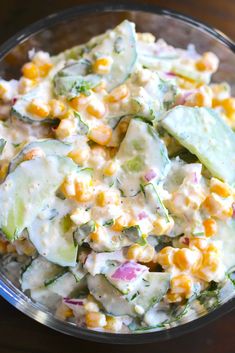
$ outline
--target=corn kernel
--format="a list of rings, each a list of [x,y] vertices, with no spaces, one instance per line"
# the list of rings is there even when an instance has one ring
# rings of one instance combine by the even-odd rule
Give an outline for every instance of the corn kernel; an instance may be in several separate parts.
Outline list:
[[[60,117],[60,116],[65,114],[67,110],[66,106],[65,105],[62,101],[56,99],[52,99],[49,103],[51,116],[54,117]]]
[[[172,293],[174,293],[182,295],[188,298],[191,296],[193,289],[193,282],[191,277],[185,274],[181,274],[172,278],[170,282],[171,288]]]
[[[35,80],[29,79],[25,77],[21,77],[19,81],[18,90],[20,94],[25,94],[27,93],[35,86],[36,82]]]
[[[65,179],[60,188],[61,192],[63,193],[65,197],[69,198],[73,198],[76,194],[75,182],[74,177],[75,179],[74,175],[68,175]]]
[[[49,116],[50,112],[50,108],[49,108],[48,104],[36,99],[33,99],[29,104],[27,107],[27,111],[31,114],[32,114],[41,118],[45,118]]]
[[[215,273],[218,269],[219,265],[219,258],[218,254],[213,251],[207,251],[203,256],[203,260],[201,265],[197,272],[195,273],[196,277],[197,277],[205,281],[211,282],[210,281],[212,280]]]
[[[120,216],[116,219],[115,220],[113,225],[112,226],[112,230],[119,232],[121,232],[125,227],[130,226],[131,220],[131,218],[129,214],[125,213],[125,215]]]
[[[106,316],[106,319],[107,323],[104,327],[105,330],[113,332],[120,332],[122,328],[122,322],[121,318],[110,316]]]
[[[80,95],[74,98],[69,101],[69,104],[74,110],[79,111],[85,107],[88,103],[90,99],[90,97],[88,96],[86,96],[82,94],[80,94]]]
[[[107,323],[105,315],[101,313],[97,312],[88,312],[87,314],[86,312],[85,318],[86,326],[89,328],[95,328],[104,327]]]
[[[215,220],[211,218],[207,219],[206,218],[203,222],[203,224],[205,232],[206,237],[210,237],[216,234],[217,228],[217,224]]]
[[[93,196],[92,191],[91,185],[90,185],[87,183],[75,180],[75,193],[76,191],[75,197],[76,201],[81,202],[87,202],[91,200]]]
[[[92,66],[93,72],[94,72],[99,75],[104,75],[109,73],[112,65],[113,61],[111,57],[101,57],[96,60]]]
[[[105,191],[102,191],[98,193],[96,198],[96,202],[98,206],[103,207],[107,205],[112,204],[118,205],[120,202],[120,200],[118,194],[113,193]]]
[[[157,262],[164,268],[166,268],[172,265],[173,265],[173,257],[176,250],[172,247],[168,246],[160,250],[156,257]]]
[[[209,107],[209,109],[212,105],[212,91],[210,87],[208,86],[203,86],[196,92],[190,95],[189,96],[186,100],[185,105],[188,106],[195,107],[193,106],[204,107]]]
[[[154,221],[153,223],[154,231],[158,236],[165,235],[169,235],[174,226],[174,222],[173,218],[169,216],[168,220],[166,217],[161,217]]]
[[[33,63],[29,62],[25,64],[24,64],[22,68],[22,70],[23,76],[29,79],[35,80],[36,79],[39,77],[39,68]]]
[[[154,247],[149,244],[144,245],[146,246],[141,246],[142,250],[140,252],[138,257],[138,261],[144,263],[148,263],[154,259],[155,255],[155,251]]]
[[[202,55],[202,56],[196,63],[196,68],[200,71],[210,71],[215,72],[218,68],[219,64],[219,60],[217,56],[213,53],[211,52],[207,52]]]
[[[5,95],[5,94],[7,91],[6,86],[5,88],[3,84],[0,84],[0,99],[3,99]]]
[[[137,33],[137,37],[138,41],[142,41],[146,43],[154,43],[156,39],[154,35],[151,33],[145,32],[147,33]]]
[[[142,250],[141,251],[141,246],[138,244],[132,244],[128,249],[127,253],[126,257],[130,260],[138,261],[139,256]]]
[[[70,215],[70,219],[77,225],[81,225],[89,221],[90,220],[90,216],[88,211],[87,211],[82,208],[76,208]]]
[[[117,170],[117,165],[114,161],[110,161],[107,163],[106,164],[103,170],[103,174],[106,176],[110,176],[114,175]]]
[[[232,192],[228,184],[227,184],[223,182],[218,179],[214,178],[211,178],[210,183],[210,191],[215,193],[222,197],[226,198],[227,197],[231,196]]]
[[[34,159],[38,157],[44,157],[45,155],[44,151],[41,148],[37,147],[32,149],[31,150],[26,153],[25,152],[24,159],[25,161]]]
[[[87,109],[88,114],[92,115],[93,116],[98,119],[101,119],[105,114],[106,110],[105,106],[101,101],[97,99],[93,99],[87,106],[86,111]]]
[[[108,144],[110,142],[112,135],[112,129],[108,126],[103,125],[99,125],[98,127],[92,128],[88,134],[88,138],[98,144],[103,145],[103,146]]]
[[[104,95],[107,94],[106,89],[105,91],[106,85],[106,83],[103,79],[96,87],[92,88],[92,92],[93,91],[97,93],[103,93]]]
[[[86,162],[89,157],[89,149],[87,148],[77,148],[79,149],[72,150],[68,155],[69,159],[70,158],[76,163],[80,165],[83,165],[85,161]]]
[[[84,305],[84,309],[89,312],[99,312],[99,307],[97,303],[92,296],[88,296],[90,297],[87,297],[87,301]]]
[[[213,217],[224,220],[225,219],[229,218],[233,215],[233,211],[232,206],[228,206],[226,202],[225,204],[222,198],[221,200],[221,197],[215,193],[212,193],[206,198],[203,204],[204,209]]]
[[[63,139],[72,135],[76,130],[76,125],[74,120],[70,119],[65,119],[60,121],[59,125],[55,131],[56,137],[60,139]]]
[[[55,315],[58,319],[63,320],[73,317],[73,313],[72,309],[69,308],[66,304],[62,303],[58,306],[58,307],[56,311]]]
[[[51,69],[53,65],[51,65],[53,64],[48,62],[38,66],[39,72],[40,77],[46,77]]]
[[[193,249],[194,248],[196,248],[202,251],[206,249],[207,245],[207,240],[205,238],[197,237],[193,237],[191,240],[190,238],[189,247]]]
[[[119,101],[122,100],[128,96],[129,92],[127,87],[124,83],[123,85],[119,86],[112,90],[112,91],[107,98],[110,103],[114,103]]]
[[[225,99],[221,102],[221,103],[226,112],[227,115],[229,116],[235,113],[235,99],[234,97],[230,97]]]
[[[170,303],[178,303],[182,301],[183,299],[181,295],[176,293],[172,293],[171,290],[169,290],[165,297],[167,302]]]
[[[177,249],[173,257],[173,263],[179,268],[183,271],[186,270],[190,270],[196,263],[198,259],[197,252],[186,248],[181,248],[183,249]]]

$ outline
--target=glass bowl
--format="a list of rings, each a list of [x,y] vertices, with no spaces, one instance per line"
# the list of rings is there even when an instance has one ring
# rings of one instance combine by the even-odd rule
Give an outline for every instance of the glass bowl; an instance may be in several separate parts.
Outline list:
[[[235,94],[235,43],[220,32],[203,24],[183,15],[153,6],[128,4],[116,4],[109,3],[79,6],[51,15],[29,26],[11,38],[0,47],[0,76],[7,79],[19,77],[22,64],[27,60],[29,50],[33,48],[48,51],[53,55],[65,49],[86,41],[93,36],[115,26],[123,20],[127,19],[136,22],[138,32],[151,32],[158,38],[162,38],[174,46],[184,48],[190,43],[194,43],[198,52],[213,51],[219,58],[221,63],[218,71],[213,78],[213,82],[226,81],[232,86],[233,94]],[[186,322],[178,326],[160,331],[137,334],[116,334],[99,332],[77,327],[76,325],[56,319],[52,313],[44,307],[34,302],[20,291],[17,277],[8,275],[1,264],[0,273],[0,295],[18,309],[35,320],[56,330],[77,337],[95,341],[120,344],[143,343],[163,340],[178,336],[198,328],[207,323],[232,310],[235,306],[235,298],[227,298],[214,310],[206,314],[202,312],[198,318],[189,317]]]

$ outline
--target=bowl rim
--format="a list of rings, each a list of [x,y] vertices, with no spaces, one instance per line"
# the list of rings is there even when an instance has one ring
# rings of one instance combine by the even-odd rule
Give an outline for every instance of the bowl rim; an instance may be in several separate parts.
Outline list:
[[[55,316],[45,310],[41,310],[23,293],[18,289],[3,275],[0,279],[0,296],[26,315],[34,320],[62,333],[75,337],[103,343],[128,344],[141,344],[171,339],[198,329],[235,309],[235,297],[230,299],[219,307],[206,314],[186,323],[171,328],[153,332],[122,334],[124,333],[113,333],[96,331],[71,325],[66,322],[56,319]],[[107,2],[91,3],[87,5],[78,5],[49,15],[35,22],[21,30],[11,37],[0,46],[0,60],[12,49],[18,44],[23,42],[33,35],[62,21],[67,20],[84,13],[94,13],[126,11],[132,11],[150,13],[176,19],[181,21],[206,32],[218,40],[235,53],[235,42],[219,30],[209,26],[200,21],[198,21],[191,17],[172,10],[162,8],[155,5],[141,4],[125,1],[118,3],[114,0]]]

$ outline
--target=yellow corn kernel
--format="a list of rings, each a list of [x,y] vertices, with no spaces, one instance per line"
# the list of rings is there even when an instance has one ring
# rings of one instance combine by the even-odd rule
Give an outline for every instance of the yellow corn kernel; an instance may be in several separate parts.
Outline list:
[[[164,268],[173,265],[173,257],[176,250],[172,247],[168,246],[160,250],[156,257],[157,262]]]
[[[93,91],[97,93],[100,93],[107,94],[106,89],[105,91],[106,86],[106,82],[102,80],[96,87],[92,88],[92,92]]]
[[[110,103],[114,103],[119,101],[122,100],[128,96],[129,92],[127,87],[124,83],[123,85],[121,85],[112,90],[112,91],[108,96],[107,98]]]
[[[90,185],[87,183],[75,180],[75,197],[76,201],[81,202],[87,202],[91,200],[93,196],[92,191],[91,185]]]
[[[124,213],[126,214],[120,216],[116,219],[115,220],[113,225],[112,226],[112,230],[119,232],[121,232],[125,227],[129,226],[131,222],[131,218],[129,214],[128,213]]]
[[[98,206],[103,207],[109,204],[113,204],[118,205],[120,202],[119,196],[117,194],[105,191],[102,191],[98,193],[96,198],[96,202]]]
[[[154,232],[159,236],[164,235],[168,235],[171,231],[174,226],[174,222],[173,218],[169,216],[168,220],[166,217],[160,217],[156,220],[153,222]]]
[[[181,302],[183,298],[182,297],[181,295],[176,293],[171,293],[173,292],[169,291],[168,292],[166,295],[166,299],[168,303],[176,303]]]
[[[89,149],[87,148],[78,148],[76,149],[71,151],[68,155],[69,159],[70,158],[76,163],[80,165],[83,165],[85,161],[86,162],[89,157]]]
[[[68,198],[72,198],[75,197],[76,193],[75,184],[74,176],[72,175],[68,175],[65,179],[60,188],[60,190],[64,195],[64,196]]]
[[[98,303],[97,303],[92,295],[88,295],[87,298],[87,300],[85,304],[84,305],[84,309],[88,312],[99,312],[99,307]]]
[[[196,63],[196,68],[200,71],[210,71],[215,72],[218,68],[219,64],[219,60],[217,56],[214,53],[210,52],[205,52],[202,56]]]
[[[105,330],[113,332],[120,332],[122,328],[122,322],[121,318],[110,316],[106,316],[106,319],[107,323],[104,327]]]
[[[99,75],[104,75],[109,73],[112,65],[113,61],[111,57],[103,57],[99,58],[94,62],[92,66],[93,72],[94,72]]]
[[[99,125],[98,127],[92,128],[88,134],[88,138],[93,141],[100,145],[106,146],[110,141],[112,136],[112,130],[109,126],[103,125]]]
[[[154,43],[156,39],[156,37],[151,33],[145,32],[147,33],[137,33],[137,37],[138,41],[142,41],[146,43]]]
[[[49,103],[51,116],[54,117],[59,117],[65,114],[67,110],[66,106],[65,105],[62,101],[55,99],[51,99]]]
[[[50,108],[48,104],[40,101],[36,99],[33,99],[29,104],[27,107],[27,111],[31,114],[32,114],[41,118],[45,118],[49,116],[50,112]]]
[[[141,250],[138,257],[138,261],[144,263],[148,263],[154,259],[155,255],[155,251],[154,247],[149,244],[144,245],[146,246],[141,246],[142,249]]]
[[[113,161],[109,161],[105,166],[103,170],[103,174],[106,176],[110,176],[114,175],[117,170],[117,164]]]
[[[90,234],[90,238],[92,242],[99,244],[100,242],[101,244],[104,238],[105,238],[105,234],[102,227],[97,224],[96,227],[95,231]]]
[[[196,248],[202,251],[206,249],[207,248],[207,244],[208,244],[206,239],[204,238],[198,237],[194,237],[190,239],[189,246],[191,248]]]
[[[35,86],[36,82],[35,80],[29,79],[25,77],[21,77],[19,81],[19,83],[18,90],[20,94],[25,94],[27,93]]]
[[[223,182],[216,178],[211,178],[210,183],[210,191],[215,193],[224,198],[228,197],[232,195],[232,191],[229,186],[229,185]]]
[[[227,206],[229,205],[225,204],[223,200],[220,196],[215,193],[211,193],[205,200],[203,204],[204,209],[213,217],[224,220],[225,219],[229,218],[233,215],[233,211],[232,206]]]
[[[212,105],[212,91],[210,87],[208,86],[204,86],[200,88],[199,89],[195,94],[191,94],[186,100],[185,105],[195,107],[193,106],[204,107],[209,107],[209,109]]]
[[[83,208],[75,208],[70,215],[70,219],[72,220],[74,224],[79,225],[83,224],[89,221],[90,220],[90,216],[88,211],[87,211]]]
[[[68,137],[72,135],[76,130],[76,125],[74,120],[70,119],[64,119],[60,121],[59,125],[55,131],[56,137],[60,139],[63,139]]]
[[[182,295],[187,298],[188,298],[191,296],[193,289],[193,281],[191,277],[185,274],[181,274],[172,278],[170,282],[171,288],[172,293],[174,293]]]
[[[86,109],[87,113],[93,116],[98,119],[101,119],[105,114],[106,110],[105,105],[101,101],[97,99],[94,99],[87,105]]]
[[[129,260],[131,260],[138,261],[141,251],[142,253],[142,249],[141,245],[137,244],[132,244],[128,249],[127,253],[126,255]]]
[[[89,101],[90,97],[86,96],[82,94],[78,95],[80,96],[75,97],[69,101],[69,104],[74,110],[79,111],[84,108]]]
[[[203,222],[204,229],[206,237],[210,237],[216,234],[217,228],[217,224],[215,220],[211,218],[207,218],[209,219],[205,219]]]
[[[55,315],[58,319],[63,320],[73,317],[73,313],[72,309],[71,309],[66,305],[63,303],[61,303],[58,307],[56,311]]]
[[[89,328],[95,328],[104,327],[107,323],[105,315],[101,313],[97,312],[88,312],[87,314],[86,312],[85,318],[86,326]]]
[[[7,91],[6,86],[5,88],[3,84],[0,84],[0,99],[3,99],[5,94]]]
[[[48,62],[38,66],[39,72],[40,77],[46,77],[51,69],[53,65],[51,65],[53,64]]]
[[[181,248],[183,249],[177,249],[173,257],[173,262],[176,266],[182,270],[182,271],[191,269],[194,265],[197,259],[196,258],[195,254],[192,250],[185,248]]]
[[[100,158],[100,157],[106,160],[109,159],[109,155],[108,151],[106,147],[98,146],[100,145],[96,145],[91,147],[91,151],[94,156],[98,158]]]
[[[213,251],[208,251],[204,254],[203,255],[203,260],[201,265],[197,272],[195,274],[198,278],[202,279],[202,280],[210,282],[213,278],[213,274],[218,270],[219,264],[219,255]]]
[[[9,162],[5,161],[2,161],[0,164],[0,179],[1,181],[4,180],[7,174],[9,167]]]
[[[39,68],[33,63],[29,62],[25,64],[24,64],[22,68],[22,72],[24,77],[34,80],[38,78],[40,73],[39,70]]]
[[[30,150],[26,153],[25,152],[24,158],[25,162],[27,160],[31,160],[36,158],[39,157],[44,157],[45,155],[44,151],[40,148],[38,147],[36,147]]]
[[[234,114],[235,112],[235,99],[234,97],[231,97],[224,99],[221,103],[226,112],[227,115],[229,116]]]

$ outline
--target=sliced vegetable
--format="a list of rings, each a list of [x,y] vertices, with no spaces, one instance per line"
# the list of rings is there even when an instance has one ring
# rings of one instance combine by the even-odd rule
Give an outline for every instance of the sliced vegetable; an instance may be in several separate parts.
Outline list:
[[[62,273],[60,272],[62,271],[61,267],[52,263],[48,261],[43,257],[41,256],[37,256],[39,257],[35,258],[22,274],[21,281],[21,287],[24,292],[28,289],[32,289],[44,287],[45,282],[53,277],[57,276]]]
[[[0,139],[0,157],[1,155],[2,154],[4,149],[7,142],[5,139],[1,138]]]
[[[46,205],[51,198],[62,183],[65,177],[71,172],[76,171],[77,167],[72,161],[71,159],[64,157],[50,156],[46,158],[39,158],[21,163],[13,172],[9,174],[4,182],[0,186],[0,200],[2,207],[2,211],[0,217],[0,227],[2,231],[10,241],[11,241],[18,237],[25,228],[31,225],[39,213]]]
[[[34,149],[37,148],[41,149],[45,154],[47,156],[52,155],[65,156],[71,151],[72,147],[70,144],[58,140],[50,139],[46,139],[44,140],[39,140],[31,142],[24,146],[22,150],[12,159],[9,167],[9,171],[10,173],[14,171],[17,166],[22,162],[24,161],[25,156],[29,151]]]
[[[51,99],[53,98],[52,90],[52,86],[50,80],[44,80],[42,83],[38,84],[35,88],[31,89],[28,93],[18,98],[16,102],[12,107],[11,112],[11,114],[15,116],[21,120],[27,123],[34,123],[38,122],[42,123],[53,123],[53,119],[49,116],[45,118],[42,118],[32,114],[27,110],[27,108],[30,102],[34,99],[39,99],[43,102],[47,102]]]
[[[154,169],[156,174],[155,182],[159,182],[167,175],[170,165],[170,160],[168,159],[166,147],[162,142],[153,128],[148,124],[138,119],[133,119],[130,123],[124,139],[121,144],[116,157],[121,166],[119,173],[117,175],[119,185],[125,196],[135,196],[140,190],[141,180],[149,169]]]
[[[217,222],[217,232],[215,236],[213,236],[213,239],[221,241],[222,248],[221,251],[222,256],[226,271],[227,271],[234,266],[235,266],[235,218],[230,218],[232,219]]]
[[[235,139],[235,134],[216,112],[207,108],[195,108],[179,106],[174,108],[163,116],[161,123],[164,128],[171,134],[185,147],[192,153],[196,155],[202,163],[206,166],[213,176],[217,177],[231,184],[235,184],[235,164],[230,161],[234,161]]]
[[[111,68],[110,73],[103,76],[103,78],[107,85],[107,90],[110,91],[124,82],[132,71],[137,59],[136,42],[136,36],[134,24],[128,21],[129,20],[125,20],[112,30],[107,32],[99,44],[92,49],[87,57],[90,58],[99,56],[102,57],[111,57],[113,62]]]
[[[49,261],[56,263],[62,266],[76,266],[77,251],[78,249],[74,242],[73,236],[74,228],[70,219],[69,214],[73,207],[73,205],[70,200],[62,200],[55,196],[34,221],[28,228],[29,237],[39,253]],[[51,219],[47,216],[50,209],[56,210],[56,216]]]
[[[143,193],[146,200],[146,208],[151,212],[167,219],[168,222],[169,220],[169,216],[168,211],[164,205],[159,194],[158,190],[158,186],[153,185],[152,183],[147,183],[149,184],[145,184],[142,188]]]

